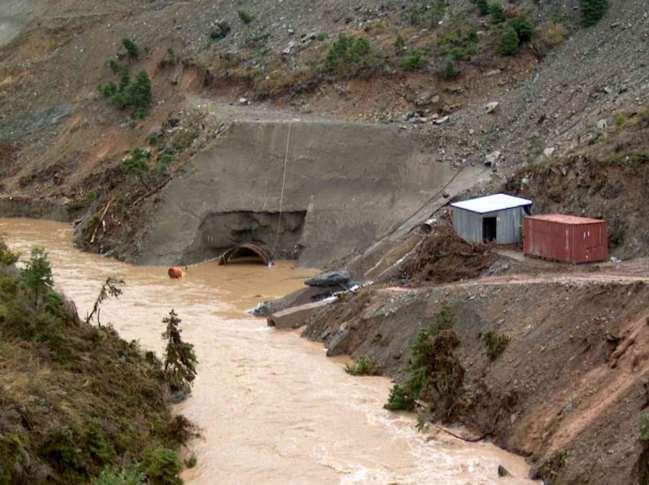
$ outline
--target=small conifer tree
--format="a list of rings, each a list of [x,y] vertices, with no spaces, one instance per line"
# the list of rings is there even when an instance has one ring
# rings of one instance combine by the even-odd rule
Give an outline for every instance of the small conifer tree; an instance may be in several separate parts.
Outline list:
[[[34,247],[31,252],[31,257],[20,273],[22,282],[25,288],[33,294],[34,302],[37,306],[42,298],[48,291],[52,290],[54,285],[51,265],[48,259],[47,254],[43,248]]]
[[[123,46],[129,59],[135,59],[139,58],[139,49],[137,45],[132,39],[125,38],[121,41]]]
[[[503,27],[499,40],[498,50],[501,55],[509,56],[513,55],[517,53],[520,47],[520,40],[518,35],[514,27],[509,23]]]
[[[127,174],[135,176],[145,188],[150,189],[144,177],[149,171],[149,166],[147,162],[148,158],[148,154],[143,148],[134,148],[131,152],[122,162],[122,167]]]
[[[196,367],[198,362],[192,344],[184,342],[181,337],[181,330],[180,328],[181,320],[173,309],[168,316],[163,319],[163,323],[166,324],[166,328],[162,335],[163,339],[167,342],[164,360],[164,371],[165,377],[172,392],[188,394],[191,390],[191,386],[197,374]]]

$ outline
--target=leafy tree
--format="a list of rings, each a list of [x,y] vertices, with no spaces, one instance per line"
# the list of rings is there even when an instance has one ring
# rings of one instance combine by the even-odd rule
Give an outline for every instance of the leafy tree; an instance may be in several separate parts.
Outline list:
[[[31,253],[31,257],[22,270],[20,274],[22,282],[25,288],[31,292],[34,298],[35,305],[38,305],[42,296],[53,289],[54,284],[51,265],[48,259],[47,254],[43,248],[37,247],[33,247]]]
[[[182,341],[180,325],[181,320],[173,309],[168,316],[163,319],[163,323],[166,324],[166,328],[162,335],[163,339],[167,342],[164,360],[164,371],[166,379],[172,392],[181,392],[186,394],[190,392],[192,383],[197,375],[196,366],[198,362],[192,344]]]
[[[121,41],[123,46],[129,59],[139,59],[139,49],[136,43],[130,39],[125,38]]]
[[[500,34],[498,46],[498,51],[501,55],[510,56],[515,54],[519,51],[520,45],[520,40],[518,35],[516,31],[512,25],[509,23],[505,25]]]

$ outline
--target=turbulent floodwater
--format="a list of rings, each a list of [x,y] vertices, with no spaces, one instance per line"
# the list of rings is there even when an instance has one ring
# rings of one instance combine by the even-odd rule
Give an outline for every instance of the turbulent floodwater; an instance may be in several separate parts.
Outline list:
[[[173,307],[183,320],[183,336],[195,345],[200,364],[192,397],[177,408],[201,428],[203,436],[189,447],[197,455],[198,465],[183,476],[188,484],[471,484],[528,484],[525,461],[488,444],[468,444],[444,434],[431,438],[416,432],[414,418],[382,410],[391,383],[383,377],[348,377],[341,361],[326,359],[322,346],[303,340],[296,334],[270,330],[264,321],[247,316],[244,311],[264,299],[280,296],[301,286],[304,277],[312,273],[283,262],[271,269],[259,266],[219,266],[213,262],[191,267],[182,281],[169,280],[163,267],[134,267],[72,248],[70,226],[53,222],[11,219],[0,221],[0,231],[11,246],[27,255],[32,244],[46,247],[53,263],[57,287],[76,301],[81,317],[86,315],[105,277],[116,275],[128,283],[121,300],[108,303],[101,312],[102,322],[111,322],[125,339],[138,339],[144,348],[161,352],[162,317]],[[497,466],[503,464],[514,476],[498,479]]]

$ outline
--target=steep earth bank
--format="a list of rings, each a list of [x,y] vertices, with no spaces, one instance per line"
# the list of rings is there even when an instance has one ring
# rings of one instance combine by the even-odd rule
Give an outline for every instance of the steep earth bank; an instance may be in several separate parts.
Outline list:
[[[5,264],[15,259],[0,240],[0,484],[87,483],[107,468],[114,467],[115,474],[125,470],[154,481],[163,473],[172,479],[181,470],[182,464],[174,451],[194,435],[193,427],[183,416],[171,416],[168,392],[160,362],[153,353],[144,353],[136,343],[123,341],[111,327],[95,327],[80,321],[73,303],[56,293],[48,291],[35,299],[13,266]]]
[[[437,348],[433,369],[427,378],[417,410],[426,418],[453,424],[459,423],[508,449],[528,456],[535,466],[533,475],[553,484],[636,484],[646,474],[643,443],[640,438],[639,416],[647,404],[646,384],[649,371],[646,349],[649,344],[647,261],[639,268],[598,273],[505,276],[493,277],[424,289],[389,288],[364,290],[316,313],[309,319],[303,335],[324,342],[330,355],[349,354],[355,358],[366,357],[377,364],[379,371],[403,383],[410,377],[411,349],[422,330],[428,329],[444,306],[451,309],[454,322],[449,330],[424,340],[435,348],[443,344],[442,333],[450,346]],[[489,357],[486,336],[508,338],[503,347]]]

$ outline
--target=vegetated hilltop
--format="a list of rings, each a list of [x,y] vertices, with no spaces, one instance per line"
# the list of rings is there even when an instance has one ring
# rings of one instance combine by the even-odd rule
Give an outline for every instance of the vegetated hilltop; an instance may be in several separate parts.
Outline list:
[[[384,123],[423,133],[421,144],[433,160],[461,167],[489,165],[496,168],[495,182],[512,167],[576,147],[595,133],[615,108],[641,104],[648,75],[641,67],[647,41],[645,2],[611,1],[603,19],[593,26],[584,26],[586,9],[576,0],[561,2],[408,1],[404,2],[280,1],[119,2],[62,2],[37,0],[23,3],[19,33],[0,49],[0,99],[4,108],[0,120],[1,182],[6,193],[34,198],[45,197],[64,203],[71,218],[86,214],[90,229],[80,234],[79,242],[87,249],[104,252],[139,243],[138,232],[152,208],[140,209],[141,202],[155,199],[155,194],[205,147],[216,142],[231,120],[223,103],[239,103],[249,116],[276,119],[281,111]],[[198,109],[216,100],[213,110]],[[104,218],[113,222],[95,231]],[[121,249],[114,254],[128,257]]]
[[[51,289],[45,259],[31,259],[31,271],[14,269],[13,264],[16,257],[0,242],[0,484],[88,483],[101,474],[100,484],[117,483],[176,483],[183,464],[175,451],[195,434],[185,417],[170,415],[167,387],[159,359],[151,352],[144,353],[136,343],[123,341],[111,327],[95,327],[79,320],[73,304]]]

